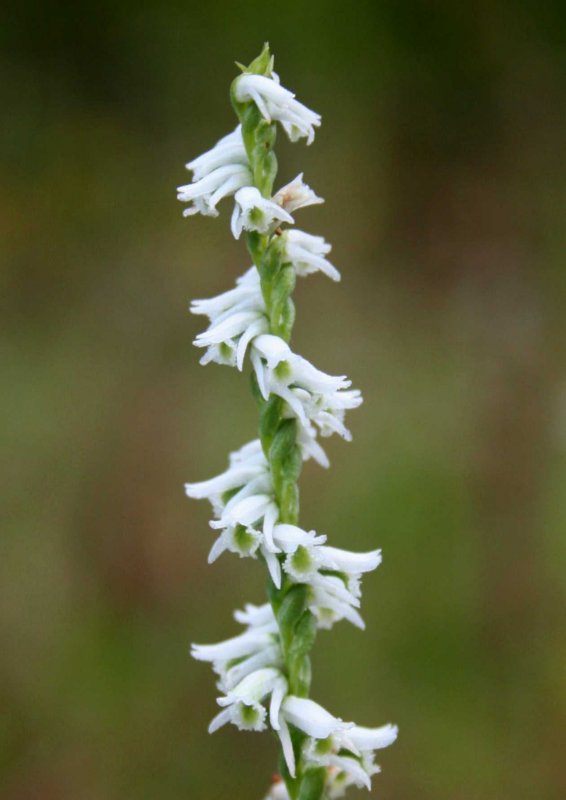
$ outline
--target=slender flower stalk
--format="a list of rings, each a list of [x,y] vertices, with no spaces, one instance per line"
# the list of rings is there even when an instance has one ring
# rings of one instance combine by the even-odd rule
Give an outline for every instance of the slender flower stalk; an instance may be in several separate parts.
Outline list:
[[[303,173],[274,193],[277,161],[273,150],[278,122],[291,140],[312,142],[321,117],[296,100],[273,71],[273,59],[267,47],[232,83],[231,99],[240,124],[210,150],[187,164],[194,180],[178,189],[179,200],[190,203],[184,214],[218,215],[217,205],[225,196],[235,198],[230,227],[235,239],[244,238],[253,264],[228,291],[210,299],[193,301],[191,312],[208,317],[209,327],[196,337],[194,344],[205,351],[200,363],[216,362],[242,370],[247,362],[251,368],[252,389],[259,408],[259,437],[230,455],[227,469],[217,477],[185,486],[188,497],[210,500],[213,516],[209,526],[217,533],[208,556],[210,564],[227,552],[259,560],[268,572],[268,602],[260,606],[248,605],[234,617],[245,629],[233,638],[213,645],[192,645],[193,658],[209,662],[219,678],[218,712],[208,727],[211,733],[229,723],[245,731],[273,730],[280,743],[279,776],[265,800],[330,800],[341,796],[349,785],[371,788],[371,777],[379,771],[373,752],[391,744],[398,734],[395,725],[367,728],[340,719],[309,698],[311,679],[310,654],[318,629],[327,629],[344,619],[363,629],[360,607],[362,574],[375,570],[381,561],[381,550],[358,554],[328,545],[326,535],[300,527],[298,481],[303,462],[311,458],[326,468],[329,462],[319,440],[334,433],[349,441],[352,437],[344,422],[346,411],[358,407],[363,399],[347,377],[326,374],[289,347],[296,312],[291,296],[297,279],[319,272],[337,282],[341,275],[327,258],[331,248],[323,238],[293,228],[295,211],[324,201],[303,181]]]

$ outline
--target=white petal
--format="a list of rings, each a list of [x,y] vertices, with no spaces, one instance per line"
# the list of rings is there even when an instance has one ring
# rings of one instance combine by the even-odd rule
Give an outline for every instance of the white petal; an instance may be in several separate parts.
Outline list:
[[[371,790],[371,781],[369,776],[360,763],[356,759],[345,756],[330,755],[328,759],[329,764],[336,767],[340,770],[347,772],[355,784],[359,788],[364,787]]]
[[[220,556],[224,552],[228,549],[227,537],[226,536],[226,531],[224,531],[215,541],[209,553],[207,560],[209,564],[214,563]]]
[[[231,714],[230,709],[224,709],[216,715],[211,722],[208,728],[208,732],[211,734],[226,724],[231,721]]]
[[[254,341],[254,347],[252,347],[251,358],[260,392],[265,401],[269,398],[269,393],[267,390],[265,379],[265,371],[260,354],[255,348],[255,344],[261,336]]]
[[[385,748],[389,746],[397,739],[398,733],[398,728],[396,725],[389,724],[376,728],[368,728],[359,726],[355,726],[348,731],[347,736],[360,751],[365,751]]]
[[[271,552],[264,547],[262,549],[262,553],[264,557],[272,580],[277,589],[280,589],[281,585],[281,569],[279,561],[276,555]]]
[[[273,201],[280,205],[287,211],[291,213],[300,208],[323,203],[324,199],[317,196],[303,180],[303,173],[300,173],[294,180],[279,189],[273,198]]]
[[[289,730],[283,714],[280,714],[279,721],[279,727],[277,731],[281,743],[284,756],[290,776],[294,778],[296,774],[295,757],[291,738]]]
[[[208,645],[202,645],[194,644],[191,648],[191,656],[197,660],[210,662],[219,661],[227,661],[249,655],[258,651],[263,647],[272,643],[273,639],[269,633],[259,632],[251,630],[232,638],[216,644]]]
[[[267,319],[261,318],[252,323],[242,335],[239,340],[236,353],[236,364],[239,371],[242,371],[245,354],[249,344],[255,337],[264,333],[269,329],[269,325]]]
[[[280,552],[279,548],[274,544],[273,537],[273,533],[274,525],[278,518],[279,514],[279,509],[273,502],[267,509],[264,516],[263,531],[264,540],[266,549],[273,553],[277,553]]]
[[[255,626],[264,624],[274,622],[274,616],[271,604],[267,603],[261,606],[255,606],[251,604],[246,604],[244,610],[238,610],[234,612],[234,617],[238,622],[242,624]]]
[[[270,369],[275,368],[282,360],[288,360],[292,353],[288,345],[280,337],[269,334],[266,334],[258,337],[254,342],[254,348],[267,362]]]
[[[270,723],[272,728],[277,731],[280,729],[279,714],[281,705],[287,693],[288,688],[287,681],[282,676],[275,686],[274,686],[271,697],[270,708]]]
[[[213,495],[218,495],[244,485],[265,472],[265,467],[252,464],[252,465],[242,465],[238,467],[230,469],[218,476],[209,480],[197,483],[189,483],[185,484],[185,491],[188,496],[195,499],[200,499],[207,498]]]
[[[226,688],[229,690],[233,689],[239,682],[249,674],[264,667],[269,667],[273,666],[280,667],[282,663],[281,651],[279,645],[273,644],[252,655],[229,669],[225,675]]]
[[[307,532],[297,526],[286,523],[278,523],[274,529],[274,539],[281,549],[286,553],[292,552],[300,545],[310,545],[321,544],[326,541],[326,536],[317,536],[315,531]]]
[[[368,572],[376,569],[382,560],[381,550],[376,550],[365,553],[356,553],[328,546],[321,546],[318,550],[323,566],[337,571],[356,574]]]
[[[265,667],[252,672],[244,677],[226,696],[218,699],[218,704],[222,706],[228,705],[236,701],[241,701],[248,705],[253,705],[262,701],[272,690],[275,685],[277,685],[281,674],[279,670],[271,667]]]
[[[260,494],[247,497],[234,505],[228,512],[224,514],[220,523],[221,526],[240,524],[246,527],[252,524],[261,518],[270,505],[272,501],[270,496],[265,494]]]
[[[314,738],[321,739],[326,738],[337,731],[350,726],[332,715],[317,703],[309,699],[296,697],[291,695],[286,698],[282,705],[282,711],[287,721]]]

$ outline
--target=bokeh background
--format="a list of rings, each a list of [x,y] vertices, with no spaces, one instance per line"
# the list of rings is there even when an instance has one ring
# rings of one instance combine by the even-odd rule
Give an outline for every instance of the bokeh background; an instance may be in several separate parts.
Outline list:
[[[187,314],[188,299],[223,291],[249,263],[228,232],[229,202],[218,219],[183,220],[174,189],[189,178],[183,166],[235,125],[227,95],[236,60],[248,62],[269,39],[284,83],[322,114],[324,124],[311,148],[278,139],[281,183],[301,172],[327,203],[301,212],[301,226],[334,242],[333,259],[344,275],[339,287],[317,275],[298,285],[295,347],[327,372],[347,372],[364,391],[365,405],[350,417],[355,442],[329,441],[330,472],[308,464],[302,478],[302,521],[352,549],[384,548],[384,565],[364,582],[365,635],[343,624],[319,637],[314,654],[314,696],[342,716],[372,725],[396,720],[402,731],[397,745],[382,754],[373,794],[391,800],[562,800],[566,795],[565,483],[566,479],[565,264],[566,6],[560,2],[427,2],[419,0],[298,3],[81,0],[75,4],[21,0],[5,10],[0,30],[2,103],[0,212],[2,320],[2,491],[5,513],[0,558],[0,795],[7,800],[259,799],[269,784],[277,747],[268,735],[205,732],[215,708],[212,672],[187,657],[189,641],[214,641],[236,632],[230,610],[265,596],[259,564],[227,556],[208,568],[208,506],[185,500],[182,483],[218,473],[229,451],[255,435],[256,414],[245,377],[220,366],[200,368],[191,341],[203,322]]]

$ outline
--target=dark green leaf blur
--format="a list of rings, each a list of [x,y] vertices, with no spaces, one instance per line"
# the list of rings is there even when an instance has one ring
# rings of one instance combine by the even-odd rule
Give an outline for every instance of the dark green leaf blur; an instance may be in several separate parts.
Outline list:
[[[344,277],[338,286],[319,275],[298,282],[295,348],[327,372],[350,375],[366,402],[349,417],[355,441],[329,440],[330,472],[308,463],[301,478],[301,523],[354,550],[383,547],[384,564],[364,581],[365,634],[343,623],[318,637],[313,656],[313,696],[337,714],[364,724],[399,723],[399,741],[380,755],[373,796],[386,800],[561,800],[566,796],[566,350],[566,159],[566,7],[563,2],[379,0],[286,2],[23,0],[4,10],[0,34],[0,218],[2,535],[0,549],[0,796],[5,800],[261,800],[276,769],[277,743],[268,736],[225,729],[208,737],[206,726],[216,711],[213,674],[188,656],[189,642],[212,642],[236,633],[231,610],[265,598],[264,578],[259,563],[226,554],[211,568],[205,562],[212,540],[208,506],[184,498],[183,481],[207,478],[222,470],[228,453],[256,435],[257,414],[246,376],[216,364],[202,369],[191,342],[204,320],[188,315],[188,300],[221,292],[249,265],[244,246],[229,235],[229,201],[218,219],[183,218],[174,188],[190,179],[183,166],[235,126],[227,92],[239,61],[248,63],[269,39],[283,83],[324,119],[311,148],[278,137],[279,186],[300,172],[326,203],[297,213],[299,226],[333,241],[332,259]]]

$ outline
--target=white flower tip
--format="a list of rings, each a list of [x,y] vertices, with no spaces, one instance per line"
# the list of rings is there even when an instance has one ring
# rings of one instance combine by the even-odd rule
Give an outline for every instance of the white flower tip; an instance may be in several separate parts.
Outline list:
[[[364,631],[366,630],[366,626],[365,622],[361,616],[361,615],[357,614],[352,614],[351,620],[352,624],[360,630]]]
[[[389,723],[383,728],[387,729],[387,733],[389,734],[388,744],[391,744],[397,740],[399,732],[398,726],[394,724]]]

